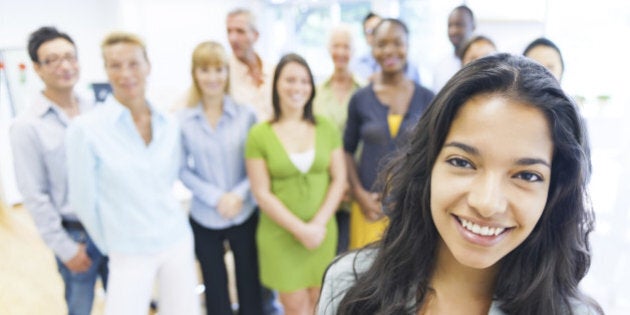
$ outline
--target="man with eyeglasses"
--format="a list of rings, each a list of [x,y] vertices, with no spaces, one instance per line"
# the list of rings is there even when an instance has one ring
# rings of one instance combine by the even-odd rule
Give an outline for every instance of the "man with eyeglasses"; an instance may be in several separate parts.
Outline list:
[[[30,35],[28,43],[28,50],[35,71],[45,84],[43,91],[35,96],[31,105],[17,117],[10,129],[10,133],[17,183],[24,200],[24,206],[29,211],[42,238],[55,254],[59,271],[65,283],[65,297],[70,315],[89,315],[92,308],[96,279],[100,275],[104,285],[107,277],[107,258],[102,255],[94,244],[69,203],[64,139],[67,126],[76,117],[92,108],[94,103],[78,96],[74,90],[80,71],[75,44],[69,36],[53,27],[41,27]]]

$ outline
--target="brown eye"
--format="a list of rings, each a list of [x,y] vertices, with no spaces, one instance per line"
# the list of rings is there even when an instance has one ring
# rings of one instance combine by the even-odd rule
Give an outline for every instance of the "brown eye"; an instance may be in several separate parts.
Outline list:
[[[516,178],[524,180],[528,182],[542,182],[543,180],[543,178],[539,175],[535,173],[529,172],[521,172],[515,175]]]
[[[464,159],[455,157],[456,158],[451,158],[447,160],[447,164],[448,163],[453,166],[460,168],[467,168],[474,169],[474,166],[468,161]]]

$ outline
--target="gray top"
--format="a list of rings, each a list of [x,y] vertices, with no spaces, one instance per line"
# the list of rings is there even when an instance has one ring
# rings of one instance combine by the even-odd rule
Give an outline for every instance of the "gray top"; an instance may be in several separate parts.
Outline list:
[[[66,160],[64,143],[66,130],[70,120],[63,110],[56,104],[44,96],[43,93],[38,93],[31,106],[18,116],[11,126],[10,135],[17,186],[24,199],[24,206],[30,213],[43,240],[64,263],[74,257],[78,250],[78,246],[62,227],[61,220],[78,221],[77,216],[68,201],[68,195]],[[94,103],[76,96],[79,101],[79,111],[83,113],[94,107]]]
[[[378,251],[374,249],[367,249],[356,252],[350,253],[338,259],[330,265],[325,275],[320,298],[317,307],[317,315],[333,315],[337,314],[338,307],[346,292],[356,282],[356,274],[360,274],[366,272],[373,262]],[[573,314],[578,315],[593,315],[597,313],[592,311],[586,304],[576,303],[573,306]],[[487,315],[504,315],[505,313],[499,308],[500,302],[494,300]],[[416,302],[409,300],[410,305]]]

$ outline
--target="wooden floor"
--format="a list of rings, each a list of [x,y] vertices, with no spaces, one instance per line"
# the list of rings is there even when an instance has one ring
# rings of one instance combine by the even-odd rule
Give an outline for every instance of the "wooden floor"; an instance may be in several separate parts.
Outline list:
[[[63,296],[63,283],[57,271],[54,257],[52,253],[45,245],[37,233],[30,217],[22,208],[15,208],[2,213],[2,219],[0,225],[0,314],[20,315],[25,314],[67,314],[65,302]]]
[[[28,213],[20,206],[9,210],[4,224],[0,223],[0,314],[7,315],[40,314],[57,315],[67,314],[63,293],[63,282],[57,271],[55,260],[53,255],[40,238]],[[103,315],[105,294],[99,282],[96,287],[95,298],[92,315]],[[226,257],[230,281],[230,295],[235,300],[235,294],[232,256],[229,252]],[[154,314],[151,310],[148,314]]]

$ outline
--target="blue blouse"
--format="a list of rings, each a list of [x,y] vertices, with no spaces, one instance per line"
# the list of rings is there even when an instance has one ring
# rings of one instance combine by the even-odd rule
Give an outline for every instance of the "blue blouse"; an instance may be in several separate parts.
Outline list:
[[[228,96],[223,99],[224,110],[215,128],[210,125],[206,118],[201,104],[193,108],[182,110],[179,114],[182,132],[182,146],[183,156],[180,177],[185,186],[189,188],[193,194],[190,211],[191,217],[202,226],[212,229],[222,229],[241,224],[249,218],[254,211],[255,204],[251,191],[245,168],[244,151],[245,143],[249,129],[256,121],[256,114],[250,107],[238,105]],[[227,219],[221,216],[217,210],[218,203],[222,195],[229,192],[235,193],[243,199],[243,209],[238,215],[231,219]]]
[[[147,145],[137,130],[130,110],[110,95],[104,104],[73,120],[66,133],[66,147],[68,174],[69,200],[81,221],[100,250],[104,253],[118,252],[130,254],[152,254],[163,250],[189,236],[191,231],[186,215],[172,192],[178,173],[180,162],[180,134],[177,121],[151,107],[152,141]]]

